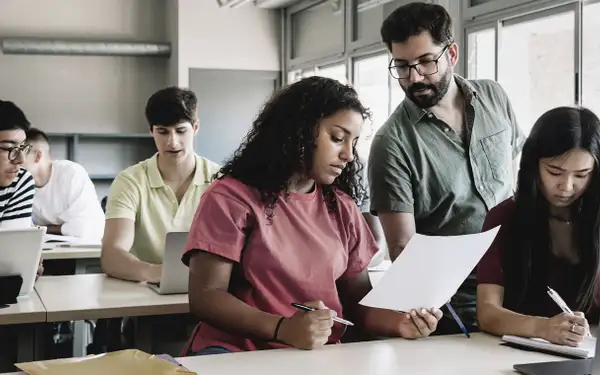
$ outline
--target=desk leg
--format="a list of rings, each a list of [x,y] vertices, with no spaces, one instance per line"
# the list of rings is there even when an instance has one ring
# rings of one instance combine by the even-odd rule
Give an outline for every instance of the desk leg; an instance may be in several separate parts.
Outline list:
[[[143,351],[149,354],[153,354],[153,321],[152,316],[141,316],[136,318],[136,321],[134,325],[134,344],[136,349]]]
[[[90,330],[87,323],[83,321],[75,321],[73,324],[73,356],[78,357],[87,355],[87,345],[89,342],[90,337],[89,336]],[[86,274],[88,267],[93,266],[98,264],[99,259],[76,259],[75,266],[75,274]]]
[[[73,322],[73,357],[81,357],[87,355],[88,330],[87,323],[81,320]]]
[[[76,259],[75,264],[75,274],[85,274],[88,262],[87,263],[85,259]]]

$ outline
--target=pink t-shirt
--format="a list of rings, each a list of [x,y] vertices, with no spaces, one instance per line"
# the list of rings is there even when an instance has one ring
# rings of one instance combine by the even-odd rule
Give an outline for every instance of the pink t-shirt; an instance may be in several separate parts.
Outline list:
[[[335,192],[338,200],[339,213],[333,214],[329,212],[320,187],[307,194],[291,194],[288,200],[281,199],[276,206],[272,224],[269,223],[258,191],[232,178],[227,177],[212,183],[201,199],[190,230],[183,260],[188,265],[190,252],[201,250],[216,254],[237,263],[234,267],[229,292],[247,304],[265,312],[289,317],[297,311],[290,303],[320,300],[329,308],[336,311],[339,317],[343,316],[336,285],[336,280],[355,277],[365,269],[378,249],[371,232],[354,201],[342,191]],[[253,339],[225,332],[201,322],[197,328],[191,350],[197,351],[209,346],[221,346],[233,351],[243,351],[284,347],[282,344]],[[329,343],[338,343],[343,334],[344,327],[335,322]]]

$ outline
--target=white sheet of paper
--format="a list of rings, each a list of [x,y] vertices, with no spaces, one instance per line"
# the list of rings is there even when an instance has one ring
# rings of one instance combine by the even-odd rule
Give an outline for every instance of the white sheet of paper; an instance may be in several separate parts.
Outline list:
[[[462,283],[468,276],[489,248],[496,236],[500,226],[482,233],[457,236],[428,236],[415,234],[400,255],[394,262],[374,288],[360,301],[362,305],[399,311],[408,311],[419,308],[440,308],[454,295]]]
[[[101,247],[101,242],[97,240],[82,238],[59,235],[49,234],[45,234],[44,239],[44,248],[65,247]]]

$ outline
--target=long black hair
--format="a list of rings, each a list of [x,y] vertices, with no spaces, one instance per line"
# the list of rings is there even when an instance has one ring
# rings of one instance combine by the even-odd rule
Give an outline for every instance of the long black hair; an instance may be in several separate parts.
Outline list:
[[[588,109],[580,107],[558,107],[544,113],[535,123],[530,134],[523,147],[515,197],[516,208],[503,261],[506,286],[514,292],[506,295],[505,302],[509,305],[519,305],[523,300],[528,286],[541,287],[533,282],[546,275],[548,263],[551,259],[548,217],[549,204],[541,192],[539,161],[542,158],[558,157],[574,149],[581,149],[590,153],[595,160],[590,182],[580,199],[571,205],[571,220],[573,224],[573,237],[574,243],[579,252],[578,276],[572,285],[580,285],[575,295],[571,296],[579,311],[587,311],[593,306],[599,261],[600,241],[600,121],[596,115]]]
[[[291,177],[296,173],[306,173],[311,169],[316,144],[317,128],[322,119],[329,117],[342,110],[352,110],[362,115],[363,119],[370,118],[370,113],[361,103],[355,90],[351,87],[329,78],[315,76],[303,79],[276,92],[264,106],[240,146],[214,177],[218,179],[230,176],[258,190],[268,216],[272,220],[279,197],[283,193],[288,197],[288,189]],[[321,186],[329,212],[337,212],[337,202],[334,189],[339,189],[347,194],[359,204],[367,194],[362,183],[361,172],[363,167],[358,158],[356,148],[353,147],[354,160],[349,162],[331,186]]]

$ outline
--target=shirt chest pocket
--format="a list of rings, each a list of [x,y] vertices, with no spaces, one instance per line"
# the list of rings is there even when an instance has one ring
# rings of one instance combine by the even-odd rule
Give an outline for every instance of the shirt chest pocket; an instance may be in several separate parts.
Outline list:
[[[488,163],[491,174],[493,178],[499,181],[503,181],[508,177],[511,166],[511,156],[512,154],[509,129],[506,128],[496,133],[481,139],[482,148]]]

